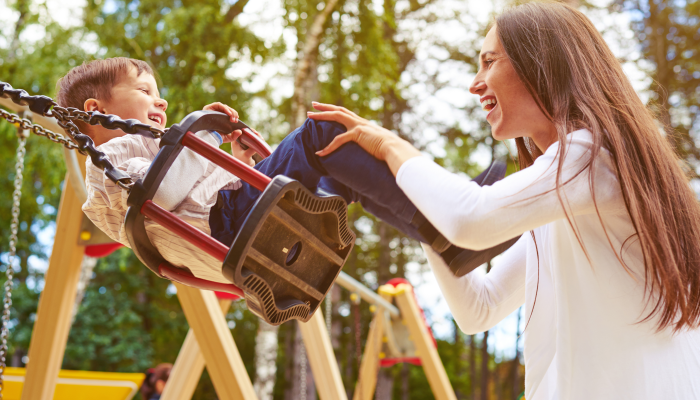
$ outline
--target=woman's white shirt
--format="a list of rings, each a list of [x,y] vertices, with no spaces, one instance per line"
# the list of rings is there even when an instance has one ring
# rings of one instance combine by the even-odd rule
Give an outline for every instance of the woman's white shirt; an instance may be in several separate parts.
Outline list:
[[[449,172],[424,157],[411,158],[398,170],[397,183],[433,225],[451,242],[463,248],[485,249],[522,234],[521,239],[498,259],[489,273],[478,270],[456,279],[438,255],[426,246],[426,254],[457,323],[464,332],[473,333],[488,330],[524,303],[528,325],[523,336],[527,399],[700,399],[700,330],[687,330],[674,335],[668,330],[656,332],[656,319],[640,322],[648,313],[650,304],[644,296],[644,268],[639,243],[629,237],[635,232],[626,210],[610,153],[602,149],[592,168],[584,169],[593,145],[592,134],[585,129],[567,135],[565,163],[559,166],[559,143],[554,144],[528,168],[513,174],[489,187],[480,187],[466,178]],[[559,194],[555,189],[559,167],[561,187]],[[595,203],[590,188],[595,187]],[[629,271],[619,262],[621,256]]]

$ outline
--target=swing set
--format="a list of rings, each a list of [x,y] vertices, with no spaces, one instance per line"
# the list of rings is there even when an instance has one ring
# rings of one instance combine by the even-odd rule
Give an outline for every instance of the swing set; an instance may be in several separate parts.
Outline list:
[[[64,145],[68,171],[58,213],[56,239],[49,263],[32,338],[22,399],[52,399],[70,327],[70,314],[84,254],[103,254],[117,248],[119,244],[91,241],[90,224],[80,209],[84,194],[84,158],[74,154],[74,149],[91,157],[92,163],[104,170],[107,177],[129,193],[125,225],[130,246],[139,259],[155,274],[173,282],[190,327],[162,399],[189,399],[206,364],[220,399],[252,399],[256,397],[224,317],[233,299],[244,298],[250,311],[270,324],[277,325],[292,319],[300,320],[300,328],[321,399],[344,399],[346,395],[319,305],[335,282],[370,302],[376,310],[362,362],[354,399],[372,399],[378,368],[403,361],[423,366],[434,394],[439,400],[456,398],[440,361],[432,335],[409,283],[396,281],[381,287],[378,295],[340,271],[355,243],[355,236],[348,227],[345,201],[338,196],[311,192],[295,180],[280,175],[272,179],[198,138],[192,133],[202,130],[232,131],[242,129],[241,144],[255,150],[260,158],[269,156],[270,148],[242,122],[232,123],[223,113],[198,111],[164,131],[133,120],[123,120],[115,116],[60,107],[47,96],[33,96],[0,81],[0,105],[15,111],[28,108],[36,123],[0,108],[0,117],[18,126],[19,140],[13,200],[10,251],[0,337],[0,400],[2,396],[12,291],[12,262],[15,252],[25,142],[28,130]],[[262,192],[230,248],[223,245],[151,201],[169,168],[185,146],[247,182]],[[75,120],[160,139],[160,150],[144,178],[134,182],[128,175],[114,167],[88,136],[81,133],[75,124]],[[196,277],[187,270],[170,265],[149,241],[144,225],[146,217],[153,220],[222,262],[222,274],[231,284],[208,281]],[[47,129],[63,130],[67,136]]]

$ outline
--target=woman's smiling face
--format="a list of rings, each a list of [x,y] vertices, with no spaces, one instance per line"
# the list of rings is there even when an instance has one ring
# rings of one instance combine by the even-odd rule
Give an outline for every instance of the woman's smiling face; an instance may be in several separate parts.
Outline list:
[[[539,148],[543,151],[557,140],[556,130],[554,125],[539,108],[536,101],[519,78],[498,37],[496,25],[486,35],[480,54],[480,68],[470,87],[470,92],[480,96],[480,101],[483,109],[488,112],[486,119],[492,127],[492,136],[498,140],[503,140],[521,137],[529,137],[533,139]]]

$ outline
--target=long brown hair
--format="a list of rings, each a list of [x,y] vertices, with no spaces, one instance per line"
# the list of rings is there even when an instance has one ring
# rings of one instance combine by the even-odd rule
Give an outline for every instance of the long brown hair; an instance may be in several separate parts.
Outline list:
[[[515,70],[542,110],[555,125],[560,143],[566,143],[566,134],[584,127],[593,133],[594,143],[588,162],[582,170],[593,170],[601,148],[607,149],[612,155],[625,204],[636,233],[630,239],[638,240],[643,254],[646,296],[652,307],[645,320],[658,316],[658,330],[672,326],[674,331],[700,326],[700,204],[689,185],[689,180],[681,168],[681,161],[661,131],[651,111],[641,102],[624,73],[620,64],[590,20],[582,13],[564,3],[536,2],[519,5],[505,11],[495,19],[498,36]],[[516,142],[521,169],[531,165],[542,153],[530,138],[517,138]],[[561,171],[566,155],[566,146],[560,145],[557,171]],[[591,172],[589,182],[595,203],[594,176]],[[559,195],[562,183],[558,172],[556,190]],[[629,270],[618,253],[618,260]]]

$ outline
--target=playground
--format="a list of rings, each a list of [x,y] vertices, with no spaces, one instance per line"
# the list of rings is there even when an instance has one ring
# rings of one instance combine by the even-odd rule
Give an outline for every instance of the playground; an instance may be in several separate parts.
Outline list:
[[[190,399],[206,365],[219,399],[253,399],[257,397],[224,317],[232,302],[240,299],[266,304],[252,312],[274,326],[297,318],[318,394],[320,399],[341,399],[347,396],[329,337],[330,319],[326,322],[320,310],[295,311],[299,305],[280,310],[277,305],[291,298],[285,286],[294,286],[302,291],[291,293],[309,305],[308,295],[322,300],[331,286],[323,281],[310,280],[303,264],[309,259],[313,269],[329,270],[311,253],[298,254],[304,247],[313,247],[337,268],[330,270],[335,282],[352,293],[351,297],[357,304],[362,299],[370,304],[374,314],[358,375],[354,399],[370,399],[374,396],[379,368],[404,362],[423,367],[432,391],[437,399],[456,399],[437,351],[435,340],[410,284],[404,279],[392,279],[375,293],[339,269],[346,262],[332,250],[347,255],[352,243],[345,240],[345,246],[330,247],[326,237],[309,231],[302,225],[313,226],[318,214],[344,218],[346,204],[342,204],[340,216],[332,213],[338,206],[323,206],[323,198],[301,201],[301,205],[283,203],[287,193],[298,193],[286,183],[279,190],[272,181],[247,166],[234,163],[235,158],[221,154],[217,160],[245,180],[254,180],[264,193],[245,223],[257,227],[249,239],[244,226],[230,249],[225,248],[219,256],[224,265],[242,265],[267,278],[262,294],[257,282],[251,285],[249,278],[234,281],[238,286],[202,280],[170,266],[153,247],[139,246],[135,240],[149,241],[144,229],[142,237],[130,232],[131,246],[157,275],[172,281],[190,329],[174,364],[161,399]],[[17,125],[18,140],[14,215],[18,215],[26,140],[30,132],[39,132],[63,145],[67,172],[56,224],[56,235],[28,354],[32,361],[26,370],[7,370],[8,382],[17,382],[5,393],[8,398],[103,398],[102,392],[130,400],[135,393],[135,383],[140,384],[137,374],[73,373],[59,370],[65,350],[78,284],[85,273],[85,257],[107,255],[122,246],[105,238],[81,212],[80,207],[86,200],[84,161],[74,150],[85,150],[93,159],[104,158],[90,143],[77,147],[81,134],[70,120],[61,116],[57,104],[54,112],[42,111],[50,99],[30,95],[3,82],[1,86],[2,106],[22,114],[2,114],[4,119]],[[150,218],[170,228],[202,249],[212,249],[220,245],[154,203],[148,198],[133,207],[143,213],[151,207]],[[223,129],[216,113],[194,113],[184,120],[180,139],[169,139],[182,149],[190,132],[205,129]],[[296,268],[287,270],[262,254],[288,240],[292,239],[285,266]],[[270,156],[270,149],[250,135],[243,140],[262,157]],[[136,127],[127,127],[113,115],[99,123],[137,134]],[[156,185],[148,177],[161,175],[158,165],[170,165],[157,158],[143,181],[145,185]],[[281,232],[275,221],[280,221],[297,235],[265,235],[266,230]],[[214,158],[218,153],[195,141],[190,144],[208,158]],[[15,248],[18,220],[13,220],[11,248]],[[177,157],[178,152],[165,147],[158,156]],[[109,386],[113,382],[126,388],[119,394]],[[11,290],[6,290],[5,304],[11,304]],[[178,129],[171,128],[165,135],[177,135]],[[236,246],[245,248],[242,255],[236,255]],[[335,220],[334,226],[343,228],[343,220]],[[310,207],[313,214],[299,214]],[[254,219],[259,212],[266,215],[259,220]],[[265,264],[265,272],[254,268]],[[138,192],[131,187],[130,196]],[[145,192],[155,193],[146,186]],[[107,163],[105,171],[113,167]]]
[[[489,331],[465,335],[451,315],[419,243],[356,204],[322,191],[313,191],[288,176],[267,177],[231,155],[232,145],[254,150],[256,163],[270,156],[288,133],[305,122],[313,100],[341,105],[398,134],[448,170],[475,177],[494,161],[509,157],[507,174],[517,171],[514,148],[493,139],[479,103],[460,100],[471,94],[460,73],[471,78],[479,68],[478,50],[491,19],[474,8],[443,1],[273,1],[221,0],[157,2],[153,0],[77,2],[18,0],[0,6],[0,161],[6,169],[0,202],[0,269],[4,290],[0,348],[0,400],[119,399],[399,400],[420,399],[516,400],[524,396],[523,331],[529,319],[521,307]],[[153,200],[175,158],[187,148],[262,192],[232,243],[226,246]],[[162,129],[111,115],[58,106],[56,83],[71,69],[85,61],[125,56],[145,61],[154,70],[161,97],[167,101],[168,126]],[[659,114],[689,139],[676,149],[689,164],[700,159],[692,135],[698,113],[698,73],[673,57],[664,65],[645,69],[655,56],[646,50],[634,54],[626,41],[646,44],[645,24],[668,24],[650,19],[627,23],[633,10],[573,2],[587,13],[600,16],[600,29],[617,41],[641,95],[653,99],[673,93]],[[122,192],[129,205],[124,222],[129,246],[114,241],[92,223],[81,208],[89,196],[85,173],[88,157]],[[90,125],[160,141],[159,151],[143,179],[135,181],[116,167],[78,127]],[[185,251],[202,251],[220,276],[212,280],[171,264],[145,232],[154,223],[178,237]],[[201,131],[228,132],[242,130],[239,144],[224,143],[218,149],[194,134]],[[215,101],[232,106],[241,114],[236,122],[218,112],[201,110]],[[693,33],[666,27],[670,46],[692,42]],[[682,58],[697,68],[699,47],[688,43]],[[683,119],[668,108],[670,102],[682,109]],[[491,260],[479,260],[483,272],[491,270]],[[165,376],[154,374],[167,364]]]

